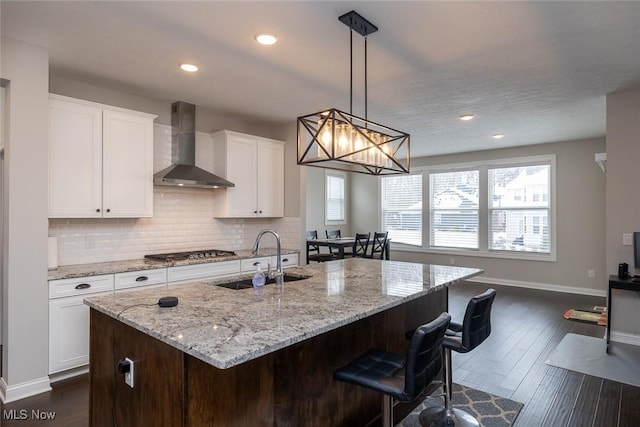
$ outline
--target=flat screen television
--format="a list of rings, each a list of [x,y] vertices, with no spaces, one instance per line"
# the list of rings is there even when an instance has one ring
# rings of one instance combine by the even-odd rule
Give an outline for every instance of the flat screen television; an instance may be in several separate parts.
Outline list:
[[[633,235],[634,257],[634,268],[636,269],[640,269],[640,232],[634,232]]]

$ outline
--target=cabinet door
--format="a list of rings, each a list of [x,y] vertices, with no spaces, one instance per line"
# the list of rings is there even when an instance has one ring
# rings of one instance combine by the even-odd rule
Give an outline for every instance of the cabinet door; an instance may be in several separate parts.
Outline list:
[[[49,218],[102,217],[102,114],[101,109],[88,105],[50,98],[49,183]]]
[[[89,364],[89,307],[83,303],[85,296],[77,296],[50,300],[49,305],[49,374]],[[102,294],[93,294],[93,296]]]
[[[256,143],[256,139],[253,137],[234,135],[229,135],[227,141],[227,179],[235,184],[235,187],[226,188],[227,204],[227,216],[234,217],[253,217],[259,215],[257,204],[257,192],[256,181],[262,178],[264,171],[264,165],[257,162]]]
[[[103,110],[103,201],[104,217],[124,218],[129,217],[151,217],[153,212],[153,120],[149,118],[118,111]]]
[[[259,140],[257,146],[259,169],[259,173],[257,183],[257,204],[259,216],[274,217],[280,217],[284,216],[284,147],[282,144]]]

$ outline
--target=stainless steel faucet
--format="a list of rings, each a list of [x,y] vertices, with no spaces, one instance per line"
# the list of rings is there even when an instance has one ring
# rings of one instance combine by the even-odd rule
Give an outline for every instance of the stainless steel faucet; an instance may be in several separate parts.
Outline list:
[[[282,257],[281,252],[281,242],[280,237],[278,233],[274,231],[269,229],[264,230],[260,231],[257,237],[252,250],[252,255],[257,255],[259,249],[259,245],[260,241],[264,234],[268,233],[272,234],[275,238],[277,243],[277,262],[276,269],[275,273],[271,271],[271,266],[269,262],[268,266],[267,275],[269,279],[275,278],[277,286],[283,284]]]

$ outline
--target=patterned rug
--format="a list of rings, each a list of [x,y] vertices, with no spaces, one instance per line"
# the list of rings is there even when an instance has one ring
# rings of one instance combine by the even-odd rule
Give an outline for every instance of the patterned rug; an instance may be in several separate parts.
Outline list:
[[[524,405],[514,401],[460,385],[453,383],[453,405],[454,407],[465,411],[477,419],[482,427],[507,427],[511,426]],[[419,419],[419,415],[422,410],[432,406],[443,406],[443,397],[428,397],[410,414],[399,423],[395,427],[420,427]]]

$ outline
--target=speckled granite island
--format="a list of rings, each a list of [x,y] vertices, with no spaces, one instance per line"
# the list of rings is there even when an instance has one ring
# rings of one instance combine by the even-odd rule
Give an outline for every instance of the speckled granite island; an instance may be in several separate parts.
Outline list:
[[[378,347],[400,352],[406,351],[404,332],[429,321],[446,309],[447,286],[482,273],[477,269],[354,258],[288,269],[285,275],[304,279],[256,289],[233,290],[218,285],[230,278],[212,282],[197,282],[170,287],[89,298],[85,301],[91,308],[90,380],[91,384],[90,425],[239,426],[310,426],[365,425],[380,412],[380,398],[376,393],[333,381],[332,372],[371,347]],[[118,361],[127,357],[134,361],[134,388],[124,384],[124,375],[116,372]],[[179,305],[168,308],[157,307],[158,298],[170,295],[179,297]],[[403,410],[395,410],[402,417]]]

